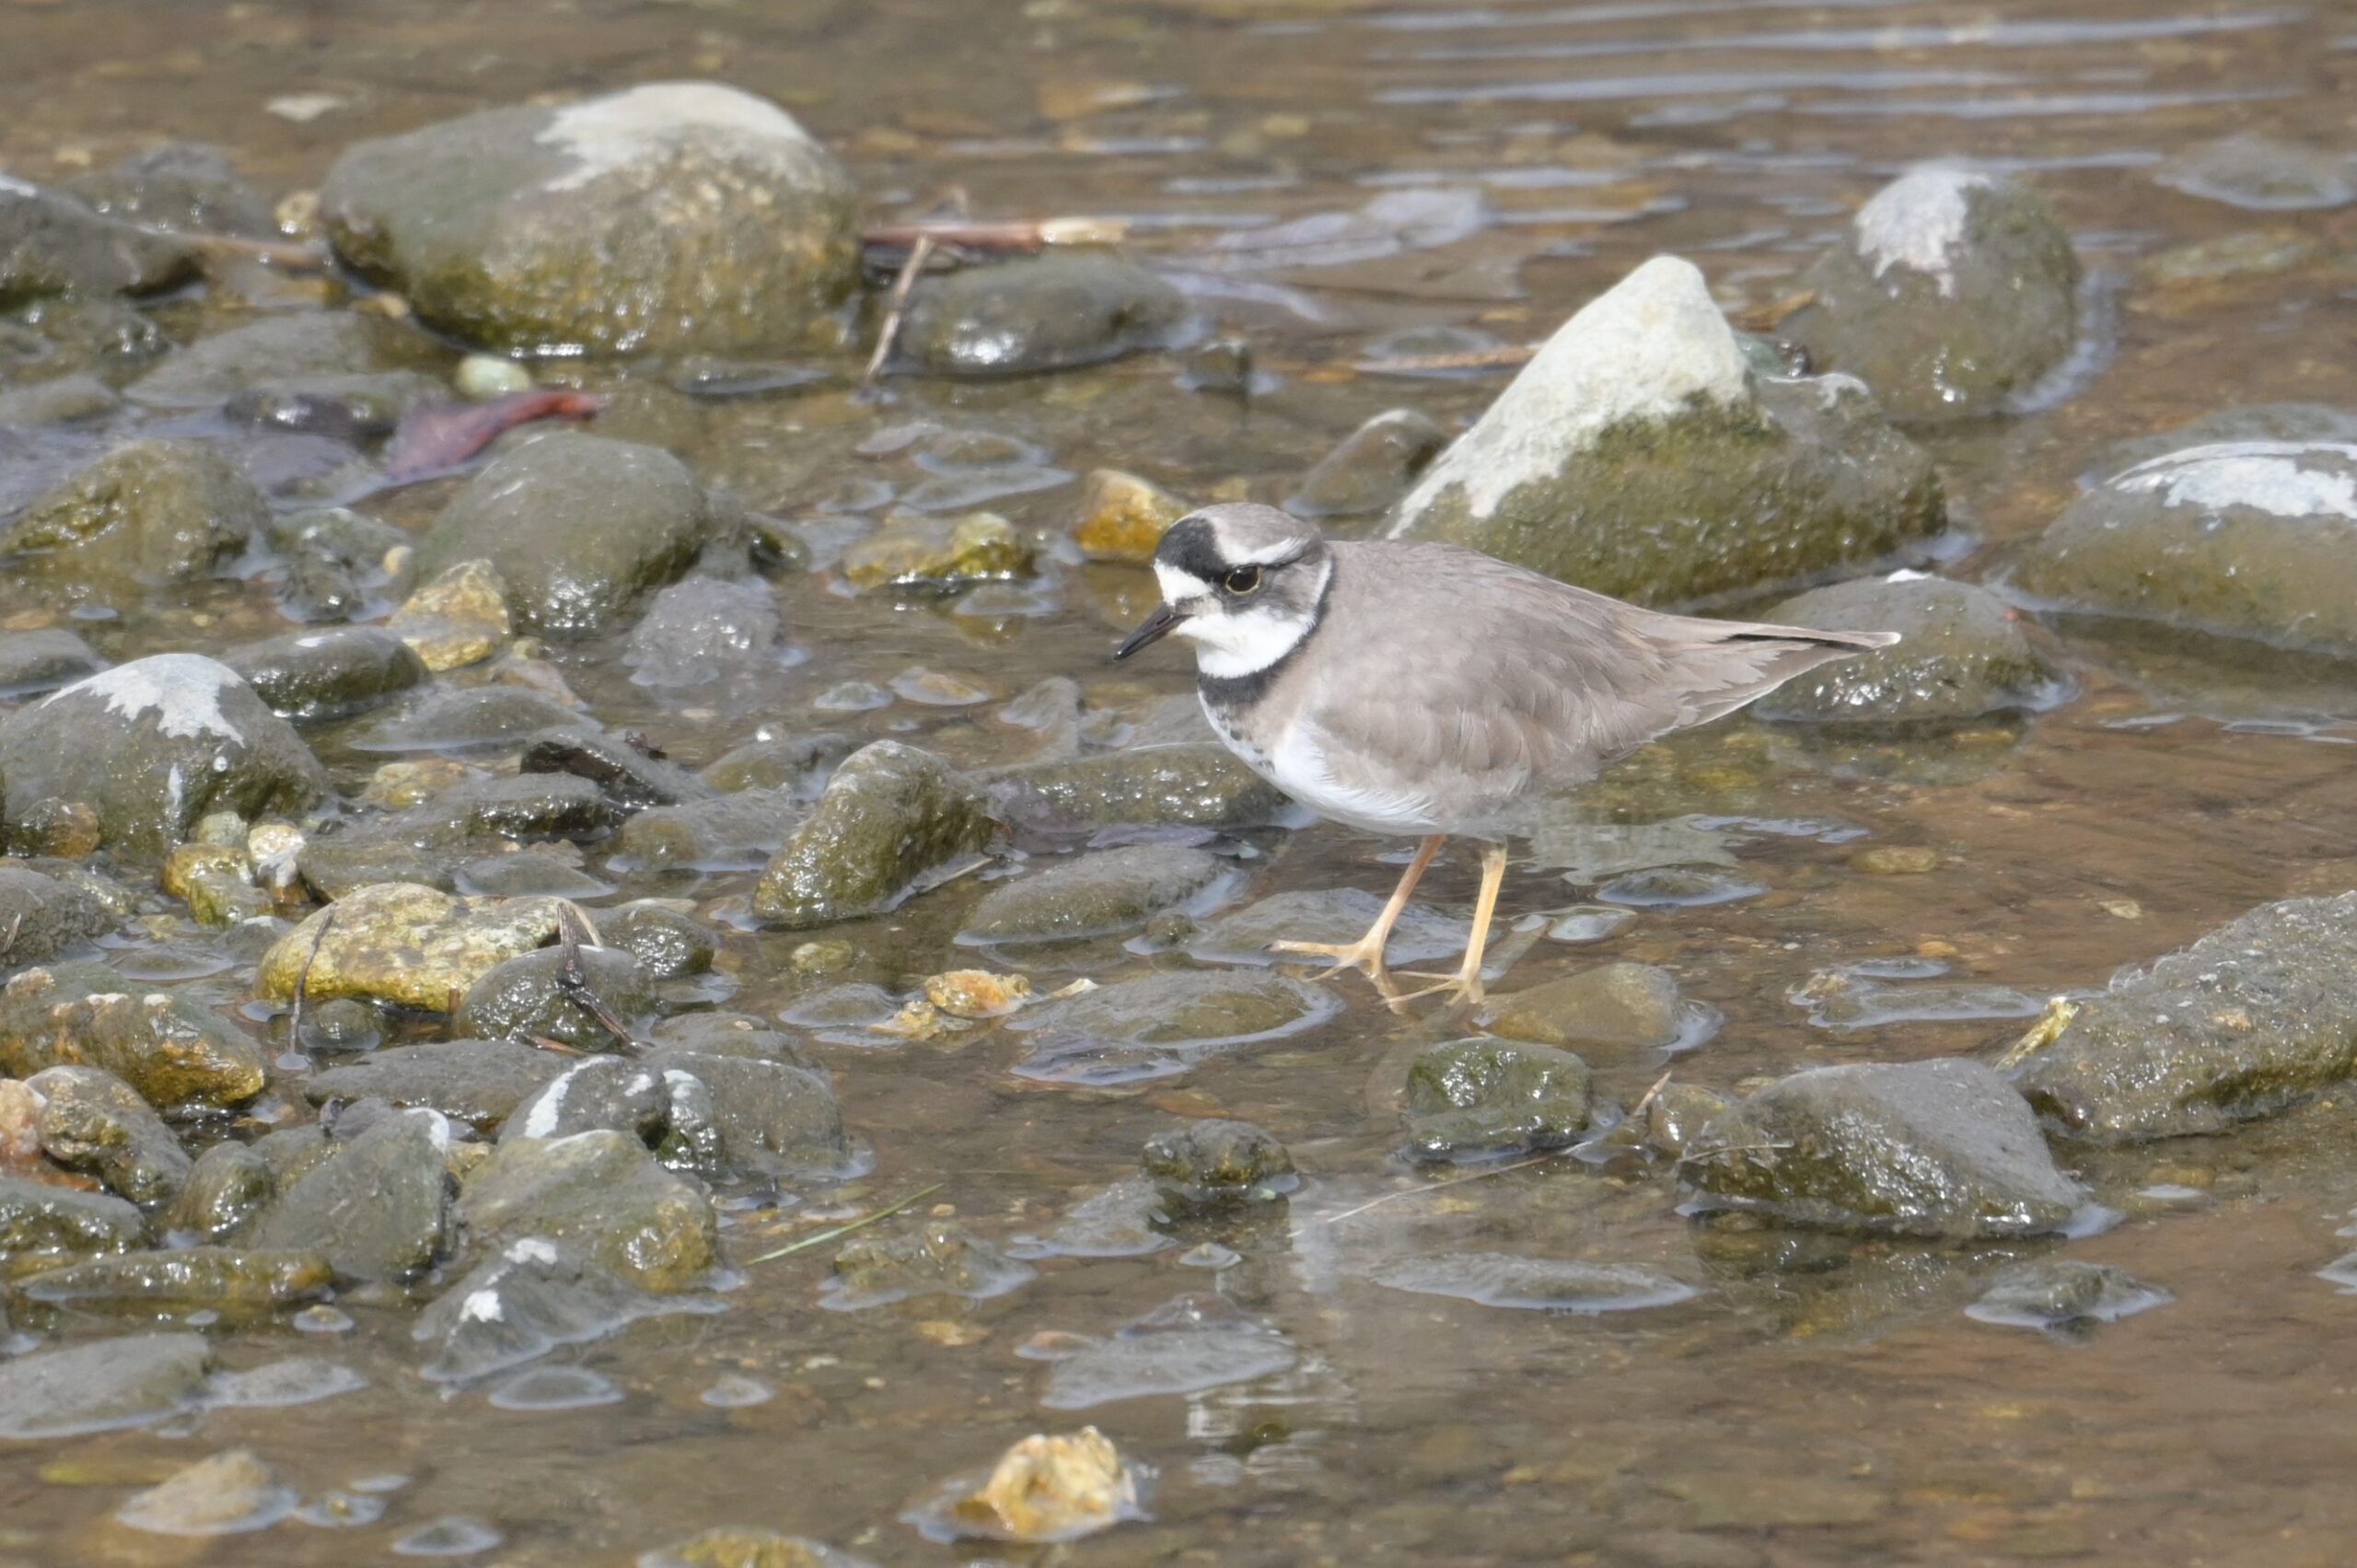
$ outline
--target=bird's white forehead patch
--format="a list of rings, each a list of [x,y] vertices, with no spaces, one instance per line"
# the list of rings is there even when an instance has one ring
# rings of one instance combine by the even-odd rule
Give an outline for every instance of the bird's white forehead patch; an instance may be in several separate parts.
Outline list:
[[[1191,573],[1158,560],[1152,565],[1166,603],[1175,606],[1191,599],[1210,596],[1213,591],[1211,584]]]
[[[1210,520],[1213,544],[1219,559],[1231,564],[1271,564],[1295,559],[1303,553],[1306,541],[1300,537],[1285,534],[1269,540],[1248,540],[1240,538],[1232,530],[1227,519],[1214,517]],[[1259,534],[1260,528],[1248,530]]]

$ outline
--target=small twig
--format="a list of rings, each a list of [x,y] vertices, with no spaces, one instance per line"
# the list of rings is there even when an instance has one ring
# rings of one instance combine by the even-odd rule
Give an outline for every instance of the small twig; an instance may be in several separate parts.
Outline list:
[[[1536,1166],[1559,1157],[1563,1151],[1557,1150],[1504,1166],[1422,1186],[1385,1194],[1355,1207],[1326,1217],[1321,1223],[1331,1224],[1354,1216],[1396,1200],[1423,1195],[1469,1182],[1487,1179]]]
[[[559,903],[559,935],[563,957],[556,985],[572,1000],[586,1009],[599,1025],[633,1050],[643,1049],[633,1031],[595,992],[580,961],[580,934],[585,923],[568,901]],[[589,932],[595,945],[595,931]]]
[[[1698,1148],[1689,1146],[1680,1159],[1685,1162],[1713,1159],[1730,1154],[1781,1152],[1790,1151],[1796,1145],[1790,1142],[1767,1142],[1756,1144],[1724,1145]]]
[[[156,237],[180,240],[204,255],[254,261],[293,272],[320,272],[331,265],[331,257],[323,247],[297,242],[268,240],[215,233],[192,233],[140,226],[144,231]]]
[[[923,242],[979,252],[1033,252],[1051,246],[1120,244],[1127,236],[1129,226],[1124,220],[1089,217],[1065,217],[1033,221],[977,222],[962,219],[880,226],[863,230],[862,240],[865,247],[896,249]]]
[[[545,1036],[534,1034],[524,1037],[537,1049],[570,1057],[584,1058],[595,1054]]]
[[[0,956],[12,950],[20,934],[25,916],[24,912],[20,911],[12,916],[5,939],[0,939]]]
[[[326,935],[335,921],[338,912],[331,905],[323,914],[295,983],[289,1036],[290,1044],[298,1051],[302,1048],[301,1028],[307,998],[308,975]]]
[[[930,234],[916,237],[889,294],[887,311],[870,358],[860,381],[863,390],[872,385],[881,373],[900,333],[905,311],[916,281],[922,275],[933,253],[935,242]]]
[[[1504,345],[1497,348],[1443,354],[1360,361],[1354,367],[1364,374],[1401,374],[1446,370],[1514,367],[1527,363],[1538,354],[1538,345]]]
[[[1627,1120],[1632,1121],[1643,1116],[1656,1098],[1661,1091],[1669,1082],[1672,1076],[1672,1071],[1665,1071],[1655,1082],[1628,1113]]]
[[[946,1182],[937,1182],[909,1194],[856,1219],[805,1237],[778,1249],[749,1259],[749,1263],[766,1262],[823,1244],[856,1231],[902,1211],[945,1186]]]

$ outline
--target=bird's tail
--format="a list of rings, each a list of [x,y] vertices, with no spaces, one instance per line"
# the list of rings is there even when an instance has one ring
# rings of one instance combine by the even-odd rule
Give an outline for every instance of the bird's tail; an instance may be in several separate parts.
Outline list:
[[[1699,725],[1740,708],[1796,677],[1824,664],[1894,645],[1901,640],[1898,633],[1828,631],[1762,623],[1684,620],[1672,657],[1687,690],[1691,716],[1684,722]]]

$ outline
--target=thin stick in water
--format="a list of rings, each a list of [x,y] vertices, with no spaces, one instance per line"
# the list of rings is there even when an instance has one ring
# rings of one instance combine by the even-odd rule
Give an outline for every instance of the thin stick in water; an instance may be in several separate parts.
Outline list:
[[[920,234],[915,238],[888,296],[888,309],[873,352],[863,375],[861,384],[863,389],[871,385],[881,373],[900,332],[905,310],[915,284],[923,272],[935,247],[931,235]]]
[[[766,1262],[823,1244],[856,1231],[902,1211],[945,1186],[946,1182],[936,1182],[905,1196],[853,1220],[800,1239],[784,1247],[751,1259],[749,1263]]]

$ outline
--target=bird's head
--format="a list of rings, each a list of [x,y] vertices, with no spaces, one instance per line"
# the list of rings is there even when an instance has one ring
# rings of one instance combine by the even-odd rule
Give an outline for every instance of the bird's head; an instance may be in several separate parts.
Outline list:
[[[1292,652],[1317,625],[1334,560],[1317,528],[1273,507],[1254,504],[1228,504],[1202,508],[1174,522],[1161,537],[1152,564],[1163,595],[1163,604],[1121,644],[1113,656],[1123,659],[1173,632],[1195,643],[1199,672],[1218,679],[1246,677],[1265,670]]]

